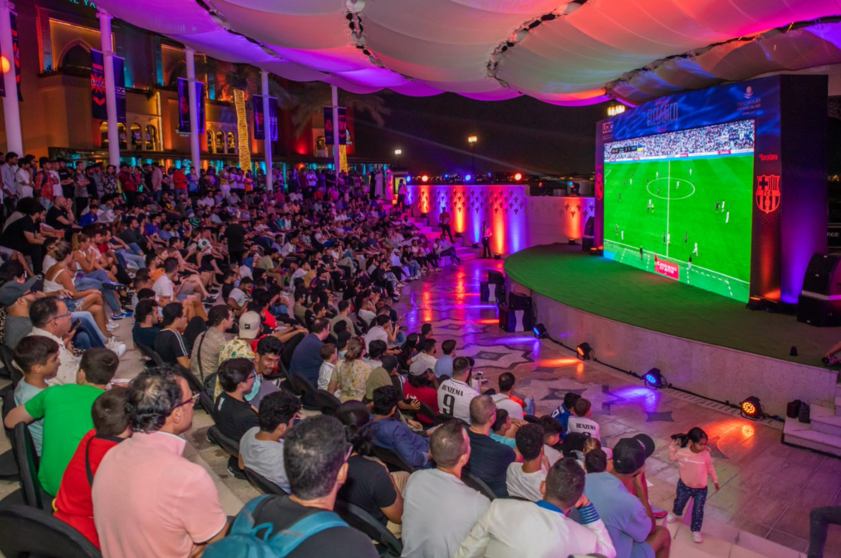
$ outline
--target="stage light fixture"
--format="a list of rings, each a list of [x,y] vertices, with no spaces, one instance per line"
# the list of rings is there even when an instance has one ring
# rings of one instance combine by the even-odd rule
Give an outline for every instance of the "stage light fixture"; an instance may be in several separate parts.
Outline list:
[[[543,323],[538,323],[533,329],[536,339],[540,339],[544,338],[547,334],[547,330]]]
[[[421,181],[425,183],[428,182],[429,178],[427,175],[422,175],[421,177]]]
[[[522,174],[518,172],[514,176],[514,180],[516,181],[520,181],[522,178]]]
[[[472,175],[468,174],[465,177],[465,181],[468,182],[470,182],[472,179]]]
[[[645,385],[655,389],[659,389],[667,385],[665,380],[662,375],[661,371],[657,368],[652,368],[643,377]]]
[[[576,348],[577,358],[582,361],[590,360],[590,354],[592,350],[591,346],[586,342],[581,344]]]
[[[753,420],[758,420],[763,416],[763,412],[759,397],[751,396],[740,402],[740,409],[743,417]]]

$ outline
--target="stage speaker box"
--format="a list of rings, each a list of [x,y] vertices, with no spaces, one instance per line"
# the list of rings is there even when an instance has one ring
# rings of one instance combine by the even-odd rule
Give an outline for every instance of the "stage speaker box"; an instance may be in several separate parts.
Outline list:
[[[517,310],[508,305],[502,304],[499,308],[499,326],[503,331],[510,332],[517,332],[532,331],[534,326],[532,317],[531,310]]]
[[[799,419],[798,417],[799,422],[807,424],[811,422],[810,417],[810,406],[808,403],[802,402],[799,409]]]
[[[802,403],[800,400],[794,400],[787,403],[787,408],[786,413],[786,417],[795,419],[799,417],[800,410]]]
[[[504,300],[504,286],[498,284],[490,283],[486,281],[482,281],[480,284],[480,298],[482,302],[489,302],[496,303],[501,300]]]
[[[841,299],[836,300],[832,300],[826,295],[811,296],[804,293],[798,298],[797,321],[819,327],[832,327],[841,326]]]
[[[531,311],[532,304],[532,300],[529,296],[512,292],[509,295],[508,300],[508,304],[512,309],[517,310],[524,310]]]
[[[841,256],[832,254],[831,255],[815,253],[811,259],[807,268],[802,289],[804,294],[836,295],[841,294]]]
[[[493,284],[504,285],[504,275],[502,272],[495,270],[488,270],[488,282]]]

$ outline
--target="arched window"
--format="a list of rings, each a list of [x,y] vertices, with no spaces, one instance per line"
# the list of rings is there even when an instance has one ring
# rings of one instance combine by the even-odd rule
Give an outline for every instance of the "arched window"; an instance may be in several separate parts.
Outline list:
[[[216,132],[216,148],[215,153],[225,153],[225,137],[223,132]]]
[[[138,151],[143,149],[143,131],[140,125],[135,123],[130,126],[131,136],[130,140],[131,142],[131,150]]]
[[[101,146],[104,148],[108,146],[108,135],[107,131],[108,129],[108,125],[107,121],[102,121],[100,125],[100,132]]]
[[[77,40],[67,46],[61,56],[59,66],[63,68],[71,68],[83,70],[91,70],[90,50],[83,41]]]
[[[127,137],[126,128],[124,124],[118,122],[118,130],[120,149],[127,149]]]
[[[227,137],[227,153],[236,153],[236,141],[235,136],[233,132],[228,132]]]
[[[186,62],[183,60],[179,60],[175,65],[170,73],[169,77],[168,84],[171,87],[177,86],[178,82],[178,78],[187,78],[186,67]]]
[[[211,130],[207,130],[206,134],[207,142],[207,149],[208,153],[215,153],[215,133]]]
[[[157,128],[153,125],[146,125],[146,149],[152,151],[158,151],[158,139]]]

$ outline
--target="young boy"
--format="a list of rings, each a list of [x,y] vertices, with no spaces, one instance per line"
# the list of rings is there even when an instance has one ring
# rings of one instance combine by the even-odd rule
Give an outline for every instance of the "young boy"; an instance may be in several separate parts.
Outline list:
[[[580,433],[600,440],[600,429],[599,424],[591,419],[592,414],[591,403],[586,398],[579,398],[575,403],[572,410],[573,414],[568,421],[568,433]]]
[[[543,443],[544,433],[540,425],[534,424],[526,424],[518,429],[515,440],[517,449],[523,459],[522,463],[515,462],[509,465],[506,475],[506,484],[510,498],[515,497],[537,502],[543,499],[540,489],[541,485],[545,480],[549,469],[544,454],[545,447]]]
[[[337,346],[332,343],[326,343],[321,348],[319,354],[324,361],[320,367],[317,388],[326,390],[332,377],[333,371],[338,359],[338,355]]]
[[[114,387],[96,399],[91,411],[94,428],[84,436],[66,469],[55,502],[55,517],[74,527],[99,549],[100,545],[93,518],[92,489],[92,481],[103,458],[109,450],[131,435],[128,425],[125,407],[126,403],[127,389],[122,387]]]
[[[544,453],[548,461],[549,467],[553,466],[555,462],[563,457],[562,453],[554,448],[560,441],[563,431],[559,423],[553,418],[549,416],[544,416],[539,419],[539,424],[542,428],[544,433]]]
[[[59,358],[59,346],[54,340],[41,336],[28,336],[22,338],[17,344],[14,351],[14,361],[24,374],[23,380],[19,382],[15,389],[14,398],[16,406],[23,405],[48,387],[47,381],[55,377],[60,363]],[[37,454],[41,456],[43,435],[43,421],[39,420],[30,424],[29,428]]]

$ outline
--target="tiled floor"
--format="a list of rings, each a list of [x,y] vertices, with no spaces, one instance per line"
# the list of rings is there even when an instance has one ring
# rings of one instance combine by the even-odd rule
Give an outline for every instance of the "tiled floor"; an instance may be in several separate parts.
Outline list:
[[[546,340],[538,341],[530,332],[506,334],[498,328],[496,306],[480,302],[479,283],[491,268],[501,269],[502,261],[476,260],[429,275],[408,285],[396,307],[402,318],[401,324],[410,331],[418,331],[423,323],[432,322],[436,339],[456,339],[458,355],[473,356],[488,381],[487,387],[495,387],[497,376],[508,369],[518,377],[518,392],[536,397],[538,414],[548,413],[559,405],[566,391],[576,391],[593,402],[594,417],[601,425],[603,441],[612,446],[621,437],[644,431],[655,439],[658,449],[647,464],[647,479],[654,485],[649,492],[654,503],[668,509],[673,499],[678,468],[668,461],[668,436],[699,425],[710,435],[714,463],[720,479],[721,491],[710,495],[705,516],[804,553],[807,549],[809,509],[816,506],[841,505],[841,461],[780,444],[781,427],[751,422],[700,399],[670,391],[656,391],[643,387],[640,381],[597,363],[577,361],[573,353]],[[231,478],[226,471],[227,455],[207,442],[205,435],[210,420],[202,413],[197,411],[193,429],[185,435],[191,445],[190,458],[207,466],[213,473],[227,512],[235,514],[240,503],[257,494],[247,483]],[[826,558],[841,558],[841,527],[831,528]],[[132,378],[141,367],[135,351],[129,353],[117,376]],[[0,481],[0,498],[17,488],[15,483]],[[128,323],[117,332],[122,339],[130,339]],[[9,447],[4,437],[0,441],[0,454]]]

